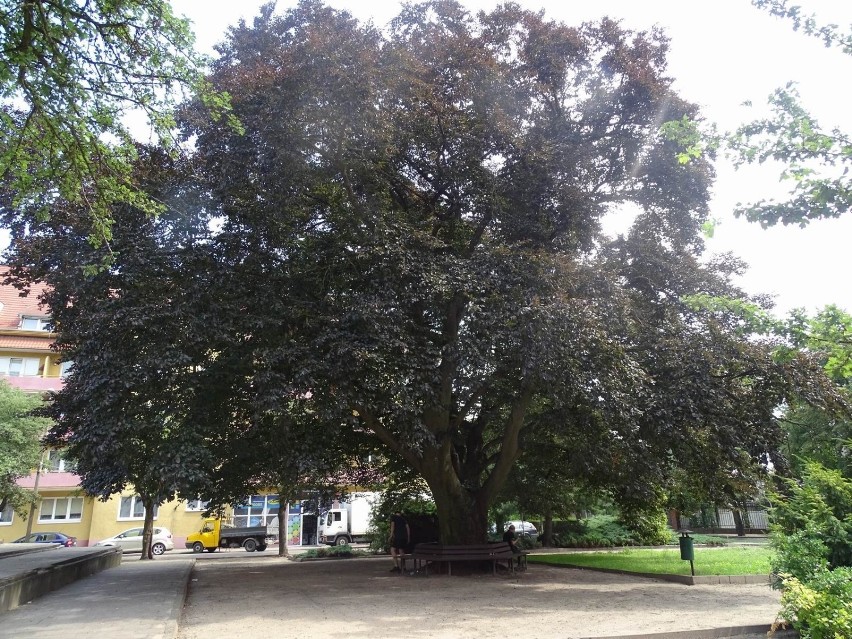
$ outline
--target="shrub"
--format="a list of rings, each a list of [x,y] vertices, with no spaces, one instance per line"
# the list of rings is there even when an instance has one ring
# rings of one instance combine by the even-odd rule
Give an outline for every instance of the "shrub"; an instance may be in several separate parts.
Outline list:
[[[782,608],[781,616],[799,632],[801,639],[840,639],[852,637],[852,569],[843,566],[832,571],[823,570],[806,583],[794,577],[789,577],[783,580]]]
[[[772,506],[771,513],[774,539],[779,539],[778,535],[789,536],[800,531],[808,531],[809,535],[821,541],[827,549],[827,557],[830,568],[852,565],[852,482],[836,470],[827,469],[815,462],[807,462],[801,482],[787,481],[789,496],[771,495]]]
[[[350,545],[346,544],[347,545],[323,547],[314,549],[309,549],[300,555],[301,558],[317,558],[340,557],[357,557],[370,556],[374,554],[363,550],[353,549]]]
[[[852,637],[852,520],[852,483],[839,472],[825,468],[816,462],[807,462],[801,482],[787,482],[788,495],[772,495],[772,544],[777,553],[772,566],[777,583],[782,589],[782,618],[793,625],[803,639],[835,639]]]
[[[608,515],[597,515],[581,521],[574,520],[568,521],[554,522],[553,545],[557,547],[604,548],[616,546],[628,546],[637,545],[637,539],[612,516]]]
[[[636,535],[622,525],[615,516],[607,515],[598,515],[585,520],[587,534],[595,538],[606,539],[608,546],[627,546],[636,545],[640,542]]]
[[[771,560],[771,566],[773,578],[773,588],[783,587],[782,575],[793,578],[806,583],[828,569],[828,560],[829,551],[825,544],[819,539],[819,535],[812,526],[804,530],[800,530],[787,535],[777,531],[772,533],[772,545],[776,551]]]
[[[674,535],[668,525],[668,521],[665,512],[657,507],[646,510],[624,511],[619,519],[620,523],[626,528],[631,531],[641,545],[661,545],[669,543]]]
[[[427,541],[437,541],[437,520],[435,516],[435,505],[417,486],[407,485],[403,487],[388,487],[375,502],[372,511],[371,529],[368,536],[370,540],[370,548],[375,551],[389,551],[389,543],[390,519],[393,512],[399,511],[403,513],[407,520],[411,529],[412,537],[412,544]]]

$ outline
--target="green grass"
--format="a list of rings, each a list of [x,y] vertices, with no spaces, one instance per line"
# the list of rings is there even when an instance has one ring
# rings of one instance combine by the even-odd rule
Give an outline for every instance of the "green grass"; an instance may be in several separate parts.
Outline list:
[[[578,553],[530,555],[527,560],[532,563],[611,569],[643,573],[690,575],[690,562],[681,560],[679,550],[649,550],[641,549],[612,552]],[[733,548],[695,548],[695,575],[768,575],[770,571],[770,552],[767,548],[745,547]]]

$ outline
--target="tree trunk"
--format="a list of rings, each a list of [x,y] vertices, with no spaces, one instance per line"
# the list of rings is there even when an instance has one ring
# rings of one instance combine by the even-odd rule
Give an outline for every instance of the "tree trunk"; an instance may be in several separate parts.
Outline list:
[[[735,525],[737,536],[745,537],[745,529],[741,513],[738,507],[735,506],[732,510]]]
[[[544,516],[543,535],[543,546],[553,546],[553,516],[552,511],[548,509]]]
[[[152,498],[143,496],[142,498],[145,514],[144,518],[141,561],[155,558],[152,551],[153,526],[154,514],[154,503]]]
[[[288,555],[286,519],[286,508],[287,504],[282,499],[281,493],[279,493],[279,510],[277,516],[278,520],[279,540],[278,554],[280,558]]]
[[[437,510],[440,542],[444,544],[481,544],[487,542],[487,534],[488,504],[483,497],[483,491],[470,491],[464,488],[453,471],[441,473],[440,464],[424,464],[424,478],[430,486]]]

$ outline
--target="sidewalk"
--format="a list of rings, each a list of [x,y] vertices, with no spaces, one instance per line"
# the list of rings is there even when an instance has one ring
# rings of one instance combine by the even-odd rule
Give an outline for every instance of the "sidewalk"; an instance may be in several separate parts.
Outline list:
[[[168,560],[138,561],[138,555],[126,555],[121,565],[85,578],[46,595],[28,604],[0,615],[0,639],[110,639],[114,637],[124,639],[172,639],[176,636],[189,578],[195,559],[189,555]],[[0,568],[7,562],[24,561],[25,555],[1,559]],[[44,556],[52,553],[37,553]]]
[[[777,594],[761,586],[684,586],[632,577],[538,566],[516,577],[483,575],[412,577],[389,574],[387,558],[300,563],[280,559],[273,554],[237,552],[198,556],[180,553],[150,561],[139,561],[138,554],[126,555],[121,565],[83,579],[0,616],[0,639],[178,639],[203,639],[226,636],[248,639],[349,636],[373,639],[398,636],[401,627],[407,636],[437,639],[507,636],[520,632],[530,637],[614,637],[631,639],[765,639],[765,630],[757,632],[762,624],[768,625],[777,611]],[[0,562],[25,561],[23,557],[8,557]],[[31,562],[50,551],[28,556]],[[788,639],[792,634],[780,633],[776,639]]]

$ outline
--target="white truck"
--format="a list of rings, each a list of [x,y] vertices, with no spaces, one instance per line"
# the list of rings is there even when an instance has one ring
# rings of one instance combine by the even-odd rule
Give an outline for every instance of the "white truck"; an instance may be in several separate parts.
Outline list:
[[[372,507],[378,493],[353,493],[347,501],[340,502],[339,506],[331,508],[321,513],[318,523],[318,538],[320,543],[331,545],[343,545],[356,542],[368,542],[367,534],[370,523]]]

